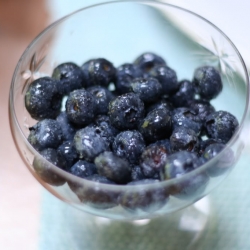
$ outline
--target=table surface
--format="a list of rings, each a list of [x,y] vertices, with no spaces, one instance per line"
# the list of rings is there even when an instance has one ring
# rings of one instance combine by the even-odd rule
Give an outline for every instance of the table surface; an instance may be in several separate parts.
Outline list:
[[[21,54],[35,34],[20,36],[0,30],[0,103],[0,109],[2,120],[0,132],[0,155],[2,162],[0,169],[0,249],[48,250],[81,249],[91,250],[108,249],[183,249],[182,242],[170,247],[170,243],[162,233],[162,228],[155,226],[155,221],[146,225],[144,229],[134,230],[123,224],[109,226],[109,231],[103,231],[99,224],[93,223],[94,218],[83,213],[56,199],[40,186],[23,165],[16,151],[11,137],[8,120],[8,92],[12,74],[16,63]],[[248,218],[250,217],[250,183],[248,179],[250,175],[249,163],[250,157],[250,147],[246,146],[242,157],[227,179],[215,190],[208,196],[212,206],[210,222],[206,226],[206,230],[201,234],[197,243],[192,249],[207,249],[226,250],[250,249]],[[239,49],[248,66],[250,65],[248,47],[250,43],[250,37],[245,37],[246,23],[250,21],[250,17],[246,11],[250,7],[248,1],[243,1],[240,6],[234,1],[229,1],[226,10],[220,1],[194,1],[175,0],[167,2],[182,6],[201,14],[221,28],[231,39]],[[46,1],[47,10],[50,14],[49,19],[36,28],[38,32],[46,24],[83,6],[78,0],[65,0],[63,4],[58,0]],[[152,230],[159,233],[157,239],[152,239]],[[86,0],[85,5],[96,2],[102,2]],[[128,230],[133,230],[135,235],[128,234]],[[235,11],[234,18],[230,17],[233,9]],[[85,221],[84,227],[80,222]]]

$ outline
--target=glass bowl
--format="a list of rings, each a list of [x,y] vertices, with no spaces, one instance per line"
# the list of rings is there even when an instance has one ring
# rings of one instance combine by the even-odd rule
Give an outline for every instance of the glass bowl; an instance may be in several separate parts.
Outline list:
[[[249,84],[247,72],[244,62],[236,47],[224,33],[211,23],[200,16],[184,9],[168,4],[151,1],[119,1],[90,6],[79,10],[53,23],[34,39],[24,52],[16,67],[11,84],[9,103],[9,116],[12,133],[18,151],[23,161],[33,175],[47,190],[60,199],[84,211],[94,215],[112,219],[127,220],[134,220],[154,217],[171,213],[188,206],[205,196],[222,182],[236,163],[244,146],[243,137],[249,102]],[[45,160],[28,142],[29,128],[37,122],[30,116],[25,107],[24,97],[28,87],[33,80],[45,76],[51,76],[54,68],[58,65],[65,62],[73,62],[80,65],[92,58],[105,58],[111,61],[116,67],[126,62],[133,62],[138,55],[149,51],[160,55],[166,60],[168,65],[177,72],[178,80],[188,79],[192,80],[195,69],[203,65],[211,65],[220,71],[223,82],[223,92],[211,102],[217,110],[228,110],[239,120],[239,127],[225,148],[215,157],[200,167],[180,177],[155,183],[135,185],[113,185],[94,182],[74,176]],[[208,175],[213,170],[225,164],[228,148],[235,158],[219,176]],[[54,176],[56,183],[47,183],[46,178],[34,169],[34,162],[39,163],[41,168],[50,176]]]

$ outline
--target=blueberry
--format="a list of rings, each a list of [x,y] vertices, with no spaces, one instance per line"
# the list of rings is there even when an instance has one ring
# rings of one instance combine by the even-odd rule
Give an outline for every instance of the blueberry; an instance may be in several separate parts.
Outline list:
[[[150,179],[145,179],[143,180],[133,181],[127,184],[127,185],[129,189],[121,194],[119,197],[119,202],[122,207],[131,212],[135,212],[137,210],[141,210],[145,212],[149,212],[151,213],[156,211],[162,208],[168,202],[169,196],[166,191],[164,187],[162,187],[160,182],[158,180]],[[147,187],[147,184],[152,184],[155,186],[153,187]]]
[[[152,144],[153,145],[150,145],[145,149],[141,155],[140,160],[140,166],[144,175],[146,178],[155,179],[162,179],[162,173],[163,173],[167,158],[169,153],[164,146]]]
[[[150,76],[155,78],[161,83],[162,87],[162,94],[168,96],[172,95],[174,93],[178,90],[180,83],[178,82],[176,73],[174,70],[167,66],[163,66],[159,65],[151,69],[149,73]]]
[[[180,107],[173,110],[172,113],[173,128],[175,129],[178,127],[183,127],[191,129],[195,131],[198,136],[201,132],[203,124],[198,114],[193,110],[189,108],[184,107]]]
[[[136,94],[132,93],[128,93],[121,95],[116,98],[109,103],[109,115],[111,124],[115,127],[120,130],[133,129],[137,128],[137,127],[139,123],[142,119],[144,115],[144,104],[141,100]]]
[[[169,154],[173,153],[172,152],[171,144],[169,139],[165,139],[163,140],[159,140],[149,145],[153,145],[160,146],[164,147],[167,153]]]
[[[27,110],[33,119],[40,120],[47,118],[55,119],[60,112],[62,96],[58,88],[58,81],[49,77],[42,77],[32,82],[29,87],[25,95],[25,106]]]
[[[91,176],[95,174],[97,174],[97,170],[95,164],[93,163],[88,162],[84,160],[79,160],[70,168],[69,172],[74,175],[78,177],[85,178]]]
[[[137,181],[141,180],[146,179],[145,175],[144,175],[140,166],[138,165],[136,165],[132,167],[131,174],[131,181]]]
[[[231,138],[237,129],[239,125],[238,121],[236,117],[230,113],[226,111],[218,111],[211,113],[207,118],[205,122],[205,126],[207,133],[208,137],[218,140],[220,140],[225,143],[227,143]]]
[[[134,65],[129,63],[126,63],[117,68],[117,74],[116,87],[116,91],[120,94],[124,94],[130,92],[131,86],[131,81],[135,78],[142,77],[143,75],[143,71],[138,67]]]
[[[222,143],[221,142],[220,140],[217,140],[210,138],[203,140],[202,137],[199,141],[199,150],[198,155],[201,156],[202,156],[202,155],[204,152],[206,148],[207,147],[212,144],[218,143]]]
[[[127,160],[117,156],[112,152],[107,151],[100,154],[95,158],[94,162],[97,168],[98,174],[104,176],[110,180],[116,183],[121,184],[125,184],[130,181],[131,173],[131,166],[130,166],[128,161]]]
[[[32,127],[30,129],[29,127],[30,133],[28,137],[28,140],[33,147],[37,150],[40,151],[47,148],[55,148],[55,149],[61,144],[63,140],[63,136],[61,128],[57,121],[52,119],[45,119],[41,121],[40,121]]]
[[[226,148],[224,144],[222,143],[215,143],[206,147],[201,158],[206,162],[213,158],[221,152],[220,156],[217,160],[213,162],[213,166],[209,167],[207,170],[207,174],[211,177],[215,177],[223,174],[229,170],[233,165],[235,161],[234,154],[234,153],[230,148]],[[225,150],[222,152],[220,151]]]
[[[83,73],[80,67],[74,63],[70,62],[66,62],[59,65],[54,69],[52,74],[52,78],[59,80],[59,88],[62,93],[62,94],[66,95],[73,91],[74,90],[84,87],[84,78]]]
[[[158,140],[167,138],[171,135],[172,131],[172,121],[170,113],[167,109],[155,109],[150,112],[147,115],[142,121],[139,126],[138,129],[141,133],[146,141],[149,142],[154,142]]]
[[[65,169],[66,165],[64,158],[63,158],[57,153],[56,149],[51,148],[47,148],[43,150],[40,153],[43,158],[39,157],[35,157],[34,161],[33,162],[33,166],[36,173],[43,181],[51,185],[56,186],[60,186],[64,184],[65,183],[65,179],[57,173],[51,167],[46,161],[46,160],[53,164],[54,165],[62,169]]]
[[[91,93],[95,98],[96,104],[96,114],[107,114],[108,110],[108,106],[110,101],[114,98],[114,96],[107,88],[100,86],[96,85],[98,86],[94,86],[87,88],[87,91]]]
[[[141,134],[136,130],[131,130],[133,131],[124,131],[120,133],[116,136],[112,146],[113,150],[114,153],[118,156],[127,159],[130,163],[134,164],[139,162],[139,158],[141,154],[145,148],[145,143],[143,138]]]
[[[103,58],[96,58],[98,59],[93,59],[88,61],[82,65],[82,69],[84,73],[84,76],[86,80],[86,87],[89,87],[95,85],[100,85],[106,87],[112,82],[116,82],[116,69],[111,62]]]
[[[165,167],[165,179],[170,179],[177,178],[175,182],[170,186],[168,191],[173,195],[178,198],[185,199],[189,199],[201,194],[205,189],[209,181],[209,177],[204,173],[198,173],[189,178],[185,178],[178,180],[182,176],[198,168],[201,164],[198,157],[193,153],[185,151],[180,151],[169,156],[168,156]]]
[[[215,112],[215,109],[209,101],[201,99],[196,99],[198,100],[192,100],[188,101],[187,107],[191,108],[197,113],[203,123],[206,119],[211,113]]]
[[[162,108],[169,110],[167,111],[171,111],[173,110],[173,106],[171,102],[169,100],[163,99],[159,99],[161,100],[154,102],[156,103],[151,104],[146,107],[146,113],[148,113],[153,110],[156,109],[164,109]]]
[[[179,83],[180,84],[179,88],[176,93],[173,94],[170,98],[170,100],[175,107],[186,107],[189,101],[194,99],[195,97],[195,87],[194,83],[193,83],[188,80],[184,80]]]
[[[222,90],[223,87],[221,78],[220,74],[214,67],[210,66],[203,66],[198,68],[197,68],[194,73],[193,82],[196,86],[197,90],[201,97],[205,99],[210,100],[218,96],[218,95]]]
[[[76,149],[81,158],[82,158],[88,161],[92,162],[96,156],[97,156],[101,153],[109,150],[109,147],[107,143],[95,129],[95,128],[91,126],[88,126],[84,128],[77,131],[74,137],[74,146]]]
[[[134,93],[138,94],[139,98],[146,103],[151,103],[158,100],[162,93],[162,86],[158,81],[156,78],[148,77],[150,78],[144,78],[140,77],[142,78],[135,78],[135,79],[131,81],[131,88]]]
[[[98,175],[99,174],[95,174],[90,176],[86,177],[86,179],[92,181],[91,185],[87,183],[85,184],[84,184],[75,191],[80,201],[88,205],[97,209],[108,209],[114,207],[118,205],[118,198],[119,192],[115,191],[110,188],[111,189],[105,189],[105,187],[100,187],[100,184],[104,184],[115,185],[115,183],[107,179],[106,177]]]
[[[94,96],[89,92],[84,89],[78,89],[80,90],[75,90],[69,94],[66,104],[66,112],[69,120],[73,123],[78,125],[82,125],[82,126],[90,124],[93,120],[95,116],[96,106],[96,102]]]
[[[95,164],[84,160],[79,160],[69,169],[69,173],[70,173],[75,176],[82,178],[86,178],[95,174],[97,174],[97,170]],[[77,194],[82,191],[82,186],[84,185],[78,181],[76,181],[68,180],[68,184],[72,191]]]
[[[63,137],[63,138],[65,141],[69,141],[72,140],[76,132],[76,128],[77,129],[75,125],[69,121],[68,117],[65,111],[63,111],[57,116],[56,120],[60,126],[62,131]]]
[[[143,72],[148,73],[154,66],[161,65],[166,65],[166,63],[164,59],[158,55],[154,53],[150,52],[145,52],[147,53],[144,53],[135,59],[134,64],[135,65],[139,67]]]
[[[65,141],[59,146],[57,150],[59,155],[61,155],[65,160],[67,164],[66,170],[69,170],[73,164],[77,161],[78,157],[78,155],[76,149],[74,148],[73,141]]]
[[[199,140],[194,130],[183,127],[177,127],[173,132],[170,138],[171,149],[175,152],[177,151],[181,151],[185,150],[189,152],[198,152],[199,148]]]
[[[115,137],[119,132],[116,128],[112,126],[110,120],[109,116],[103,115],[99,115],[95,117],[94,124],[97,126],[96,129],[99,129],[99,134],[100,132],[101,136],[106,138],[110,145],[112,143]]]

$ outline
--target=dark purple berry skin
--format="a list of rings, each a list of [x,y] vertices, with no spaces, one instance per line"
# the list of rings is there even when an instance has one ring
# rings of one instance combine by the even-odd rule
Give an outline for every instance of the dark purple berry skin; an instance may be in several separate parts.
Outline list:
[[[63,111],[57,116],[56,120],[60,126],[63,134],[63,139],[64,141],[68,141],[72,140],[76,132],[76,126],[70,122],[67,115],[65,111]]]
[[[148,77],[150,78],[144,78],[140,77],[142,78],[135,78],[131,83],[131,88],[134,93],[138,94],[139,98],[146,103],[151,103],[158,100],[162,93],[162,86],[156,78]]]
[[[56,120],[50,119],[45,119],[41,121],[40,121],[33,126],[33,127],[29,128],[30,132],[29,137],[28,135],[28,140],[33,147],[37,150],[40,151],[47,148],[55,148],[55,149],[62,143],[63,139],[63,134],[61,128],[59,124]]]
[[[60,81],[59,82],[58,87],[61,92],[64,96],[68,94],[74,90],[84,87],[84,78],[83,73],[80,67],[74,63],[70,62],[66,62],[59,65],[53,70],[52,77],[53,78]]]
[[[97,170],[95,164],[93,163],[88,162],[84,160],[79,160],[70,168],[69,172],[74,175],[78,177],[85,178],[91,176],[95,174],[97,174]]]
[[[150,76],[155,78],[161,83],[162,87],[162,94],[168,96],[172,95],[174,93],[178,90],[180,83],[178,82],[176,73],[174,70],[167,66],[163,66],[159,65],[161,66],[156,66],[150,70],[149,74]]]
[[[196,91],[194,83],[193,83],[188,80],[184,80],[179,83],[180,85],[178,91],[172,95],[171,94],[170,100],[175,107],[186,107],[189,101],[194,99],[195,95],[195,91]]]
[[[193,82],[195,84],[200,97],[205,99],[210,100],[218,96],[218,95],[222,90],[223,87],[221,78],[220,74],[214,67],[208,66],[204,66],[197,68],[194,73]]]
[[[202,128],[203,125],[201,120],[197,113],[193,110],[189,108],[183,107],[179,107],[181,108],[177,108],[172,111],[172,116],[173,128],[175,129],[178,127],[183,127],[191,129],[195,131],[198,136],[201,132]]]
[[[193,152],[197,153],[199,149],[199,140],[194,130],[183,127],[177,127],[173,132],[171,136],[170,135],[170,140],[171,148],[173,152],[181,151],[185,150],[189,152]]]
[[[145,143],[141,133],[135,130],[131,130],[133,131],[124,131],[120,133],[116,136],[112,146],[113,152],[118,156],[127,159],[131,164],[135,164],[139,162],[139,159],[141,154],[145,148]]]
[[[227,143],[231,138],[237,129],[239,125],[237,118],[230,113],[226,111],[217,111],[212,113],[207,117],[207,118],[205,122],[205,128],[207,132],[208,137],[216,140],[220,140],[224,143]]]
[[[201,156],[202,156],[206,148],[207,147],[212,144],[219,143],[221,143],[221,141],[210,138],[209,138],[205,140],[200,139],[199,144],[199,148],[198,155]]]
[[[135,59],[134,64],[135,65],[139,67],[143,72],[147,74],[154,66],[161,65],[166,65],[166,63],[164,59],[158,55],[154,54],[156,53],[149,52],[145,52],[147,53],[144,53]]]
[[[104,176],[110,180],[116,183],[121,184],[125,184],[129,182],[131,177],[131,167],[129,163],[126,159],[122,158],[119,157],[112,152],[107,151],[100,154],[95,158],[94,162],[97,168],[98,174]]]
[[[147,115],[142,121],[139,126],[138,129],[144,137],[145,141],[150,142],[155,142],[155,141],[167,138],[171,135],[172,131],[172,122],[171,115],[169,111],[165,109],[155,109],[150,112]]]
[[[90,124],[93,120],[95,116],[96,108],[96,102],[94,96],[89,92],[84,89],[80,89],[74,91],[70,93],[66,103],[66,112],[69,120],[73,123],[78,125],[82,125],[82,126]]]
[[[76,149],[81,158],[86,160],[92,162],[96,156],[97,156],[101,153],[109,150],[109,146],[107,143],[95,129],[95,128],[91,126],[88,126],[84,128],[77,131],[74,137],[74,146]]]
[[[113,100],[109,103],[109,112],[108,112],[110,119],[111,125],[120,130],[135,129],[138,125],[142,119],[144,115],[144,104],[141,100],[136,94],[132,93],[128,93],[119,96]]]
[[[151,213],[156,211],[162,208],[168,202],[169,196],[164,188],[158,180],[150,179],[145,179],[143,180],[133,181],[127,184],[129,186],[134,186],[133,190],[129,190],[122,193],[119,197],[119,202],[122,207],[131,212],[135,212],[137,210],[141,210],[145,212],[149,212]],[[146,188],[147,184],[154,184],[154,187],[150,188]],[[142,186],[145,185],[145,187]]]
[[[58,81],[49,77],[43,77],[33,81],[30,85],[25,95],[25,106],[27,110],[33,119],[40,120],[48,118],[53,119],[60,113],[61,104],[62,96],[58,87]]]
[[[169,139],[165,139],[163,140],[159,140],[151,144],[150,143],[150,147],[152,145],[160,146],[164,147],[167,153],[167,154],[171,154],[172,152],[171,144]]]
[[[99,115],[95,118],[94,123],[97,127],[95,128],[99,129],[99,134],[100,132],[101,136],[106,138],[110,145],[112,143],[115,137],[120,131],[118,130],[114,127],[111,124],[109,116],[103,115]]]
[[[99,174],[95,174],[84,178],[91,181],[92,185],[87,184],[80,187],[79,185],[78,189],[74,191],[82,203],[84,203],[97,209],[106,209],[114,207],[118,205],[118,197],[119,193],[115,191],[111,190],[107,190],[101,187],[100,188],[100,184],[106,184],[115,185],[115,183],[103,176],[97,175]]]
[[[186,106],[192,109],[197,113],[203,123],[206,119],[211,113],[215,112],[215,109],[210,102],[206,100],[199,99],[197,100],[190,100]]]
[[[168,156],[165,167],[165,179],[179,178],[187,173],[188,173],[197,168],[201,165],[201,162],[197,156],[193,153],[185,151],[180,151]],[[209,181],[209,178],[206,173],[199,173],[189,178],[185,178],[181,181],[178,181],[169,187],[169,192],[176,197],[182,199],[189,199],[201,194],[205,189]]]
[[[143,75],[143,71],[138,67],[134,65],[129,63],[126,63],[117,68],[117,77],[115,87],[116,85],[116,90],[119,94],[123,94],[127,93],[131,91],[131,81],[135,78],[142,77]]]
[[[140,166],[144,175],[148,178],[153,179],[157,179],[161,180],[164,169],[165,164],[169,153],[164,146],[160,146],[153,144],[154,145],[149,145],[143,152],[140,158]]]
[[[107,114],[108,110],[108,106],[110,101],[114,98],[114,96],[107,88],[100,86],[96,85],[98,86],[94,86],[87,88],[87,91],[91,93],[95,98],[96,106],[96,114]]]
[[[99,58],[91,60],[90,60],[83,64],[81,68],[82,68],[84,75],[86,83],[86,87],[88,87],[96,85],[100,85],[106,87],[112,82],[114,83],[116,80],[116,69],[111,62],[103,58]]]
[[[215,162],[214,161],[212,166],[207,169],[207,174],[211,177],[216,177],[221,175],[228,171],[233,165],[235,161],[234,156],[234,152],[229,148],[225,148],[225,144],[221,143],[215,143],[206,147],[206,148],[203,153],[202,158],[202,159],[204,163],[215,157],[217,155],[223,150],[224,150],[221,154],[221,155]]]
[[[73,141],[65,141],[59,146],[57,150],[58,154],[62,156],[65,160],[67,164],[66,170],[68,171],[77,160],[78,159],[78,155],[76,149],[74,148]]]
[[[147,106],[146,107],[146,112],[147,114],[151,111],[155,109],[165,109],[169,111],[172,111],[174,109],[172,103],[170,101],[163,99],[161,99],[161,100]]]
[[[56,186],[60,186],[64,184],[65,183],[65,179],[61,176],[54,172],[53,170],[45,160],[49,161],[49,162],[58,167],[62,169],[66,169],[66,163],[64,159],[58,153],[56,149],[50,148],[46,148],[40,152],[41,156],[42,157],[35,157],[33,164],[34,169],[38,176],[45,182],[51,185]],[[41,158],[43,157],[44,159]]]

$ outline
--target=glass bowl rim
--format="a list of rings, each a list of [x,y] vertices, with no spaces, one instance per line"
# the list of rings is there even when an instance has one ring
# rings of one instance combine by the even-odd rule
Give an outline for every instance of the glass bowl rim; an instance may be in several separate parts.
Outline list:
[[[70,13],[53,22],[40,32],[29,44],[22,54],[16,66],[12,77],[9,96],[9,121],[15,124],[19,134],[26,145],[35,157],[42,157],[38,151],[34,149],[28,141],[21,128],[18,122],[14,105],[14,98],[13,93],[18,71],[23,60],[29,52],[30,48],[45,34],[51,29],[73,16],[88,9],[91,9],[100,6],[127,3],[131,3],[135,4],[165,6],[191,14],[211,26],[221,34],[233,48],[239,59],[244,72],[244,76],[246,79],[246,87],[247,91],[246,102],[243,115],[240,123],[238,129],[222,151],[206,163],[195,169],[179,177],[160,181],[156,183],[144,184],[135,185],[139,188],[142,187],[159,187],[159,185],[171,185],[179,182],[184,181],[194,175],[201,173],[211,166],[211,163],[215,162],[226,150],[236,142],[245,125],[249,111],[249,90],[250,88],[248,71],[243,58],[237,48],[227,35],[223,31],[210,21],[198,14],[182,7],[160,1],[150,0],[122,0],[120,1],[109,1],[86,6]],[[54,172],[67,179],[80,184],[87,184],[87,186],[93,187],[98,184],[98,186],[109,190],[118,189],[122,191],[135,188],[134,185],[127,185],[98,183],[76,176],[67,172],[52,164],[43,157],[43,160]],[[14,136],[13,137],[14,141],[19,152],[20,151]],[[14,135],[12,125],[11,128],[12,135]],[[43,184],[37,177],[36,179]],[[26,161],[22,158],[27,166]]]

